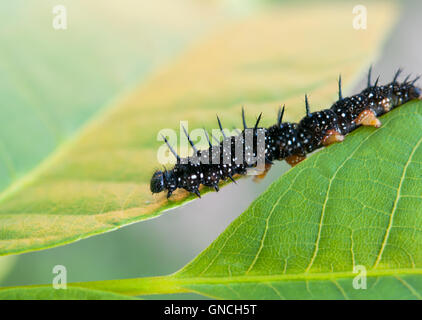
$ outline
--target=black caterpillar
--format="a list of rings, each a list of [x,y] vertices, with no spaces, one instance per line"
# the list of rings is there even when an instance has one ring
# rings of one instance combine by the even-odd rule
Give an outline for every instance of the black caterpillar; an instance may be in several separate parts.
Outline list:
[[[379,77],[372,86],[371,82],[371,67],[368,73],[368,86],[360,93],[350,97],[343,98],[341,86],[341,75],[338,80],[339,90],[339,99],[328,109],[311,113],[306,95],[305,94],[306,116],[298,123],[282,122],[285,107],[279,109],[277,123],[269,128],[262,128],[258,127],[261,117],[259,116],[253,128],[253,135],[255,139],[259,130],[264,130],[265,136],[265,171],[261,177],[269,170],[274,160],[286,160],[292,167],[306,158],[306,154],[322,147],[344,140],[344,136],[362,125],[380,127],[381,123],[378,117],[407,102],[414,99],[421,99],[421,89],[414,85],[419,78],[409,81],[410,75],[401,84],[397,80],[402,70],[398,69],[391,83],[382,86],[378,86]],[[199,186],[203,185],[211,187],[218,191],[220,181],[230,179],[234,182],[233,175],[246,175],[246,170],[255,166],[244,160],[240,164],[236,161],[234,149],[237,139],[244,141],[247,127],[243,107],[242,116],[244,130],[237,136],[225,137],[220,120],[217,115],[218,123],[224,139],[216,145],[212,144],[207,134],[209,148],[205,150],[197,150],[185,129],[185,132],[197,158],[181,159],[168,143],[167,139],[163,137],[168,146],[177,159],[177,162],[172,170],[156,171],[153,175],[149,187],[154,194],[167,190],[169,198],[175,189],[182,188],[200,197]],[[221,158],[219,162],[199,163],[197,159],[203,157],[211,158],[217,147]],[[223,143],[229,144],[231,149],[230,162],[223,163]],[[256,157],[257,149],[243,151],[245,158],[252,153]]]

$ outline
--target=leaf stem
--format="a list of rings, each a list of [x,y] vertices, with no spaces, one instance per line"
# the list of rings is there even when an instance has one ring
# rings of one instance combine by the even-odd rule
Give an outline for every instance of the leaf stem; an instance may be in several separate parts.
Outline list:
[[[104,291],[109,291],[126,295],[135,296],[155,294],[167,294],[191,292],[192,291],[181,286],[181,281],[171,276],[161,276],[157,277],[137,278],[100,281],[72,283],[68,286],[94,289]]]

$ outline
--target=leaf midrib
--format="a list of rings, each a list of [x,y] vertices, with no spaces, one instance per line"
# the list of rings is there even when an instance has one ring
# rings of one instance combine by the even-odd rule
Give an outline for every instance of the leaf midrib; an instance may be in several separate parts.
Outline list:
[[[187,286],[195,285],[228,284],[259,283],[263,284],[283,281],[325,281],[331,281],[341,279],[356,277],[359,273],[345,272],[322,272],[320,273],[302,273],[288,274],[266,275],[239,276],[227,277],[178,277],[177,273],[168,276],[164,276],[141,278],[136,278],[87,282],[69,283],[68,286],[73,287],[88,288],[136,296],[138,295],[159,294],[189,292],[193,290]],[[391,276],[396,278],[400,276],[413,275],[422,275],[422,268],[400,269],[367,270],[366,277],[376,277]],[[51,283],[46,285],[35,285],[12,287],[6,287],[0,288],[0,291],[10,289],[19,288],[23,289],[25,288],[44,287],[51,286]]]
[[[291,280],[328,280],[346,278],[354,277],[359,273],[347,272],[333,272],[311,273],[306,273],[283,274],[271,275],[261,275],[222,277],[178,277],[177,274],[170,276],[173,279],[177,279],[182,283],[186,282],[189,283],[221,283],[254,282],[278,281]],[[372,270],[368,270],[366,273],[367,277],[391,276],[404,275],[422,275],[422,268],[406,268],[402,269],[394,269]],[[153,279],[151,278],[143,278],[146,279]],[[137,279],[143,279],[142,277]]]

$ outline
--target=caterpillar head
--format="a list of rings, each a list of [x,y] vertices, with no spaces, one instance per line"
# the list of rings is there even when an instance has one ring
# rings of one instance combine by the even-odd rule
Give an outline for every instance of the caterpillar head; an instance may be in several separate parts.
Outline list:
[[[422,93],[421,89],[413,85],[411,85],[409,89],[409,95],[411,99],[422,99]]]
[[[150,182],[150,189],[152,193],[158,193],[162,192],[165,188],[164,172],[160,171],[156,171],[153,175]]]
[[[395,107],[396,107],[402,104],[415,99],[421,99],[422,97],[421,95],[422,93],[421,89],[417,87],[412,83],[405,83],[401,84],[393,83],[388,87],[392,94],[391,95],[393,100],[394,106]]]

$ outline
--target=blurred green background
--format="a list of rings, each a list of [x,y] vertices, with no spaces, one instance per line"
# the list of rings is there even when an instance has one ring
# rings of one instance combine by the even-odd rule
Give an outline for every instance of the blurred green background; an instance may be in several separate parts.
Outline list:
[[[121,96],[147,79],[150,74],[159,70],[189,47],[199,42],[202,36],[209,34],[226,24],[251,14],[266,5],[257,1],[207,1],[181,0],[139,1],[131,0],[115,1],[83,0],[60,1],[68,10],[68,31],[59,31],[52,28],[52,8],[58,2],[46,0],[35,2],[20,0],[0,2],[0,38],[2,42],[0,55],[0,191],[6,190],[9,186],[43,161],[56,147],[70,139],[87,122]],[[53,277],[52,270],[55,265],[66,265],[69,281],[86,281],[169,274],[182,267],[210,244],[272,181],[286,170],[287,164],[277,164],[262,184],[255,184],[249,179],[243,179],[236,185],[228,185],[223,193],[207,195],[203,200],[193,202],[155,219],[131,225],[122,229],[56,248],[14,256],[0,257],[0,286],[50,283]],[[381,57],[375,64],[375,71],[383,75],[381,80],[389,78],[397,67],[401,66],[408,70],[421,70],[420,45],[416,40],[422,25],[417,13],[422,12],[422,4],[417,1],[406,1],[399,23],[383,49]],[[182,298],[190,298],[196,295],[183,295]]]
[[[68,30],[55,30],[52,26],[53,16],[52,9],[58,2],[47,0],[32,2],[18,0],[0,2],[0,38],[2,42],[0,57],[0,93],[2,106],[0,120],[0,192],[21,177],[41,161],[59,145],[66,141],[95,114],[147,78],[149,74],[173,58],[192,42],[206,32],[241,14],[217,1],[176,1],[162,0],[158,2],[125,0],[121,1],[60,1],[67,9]]]

